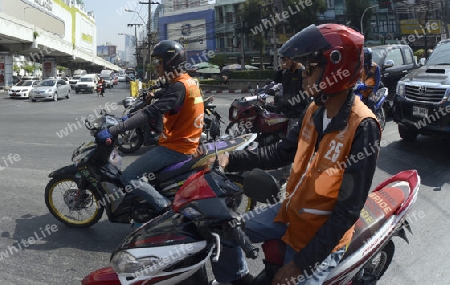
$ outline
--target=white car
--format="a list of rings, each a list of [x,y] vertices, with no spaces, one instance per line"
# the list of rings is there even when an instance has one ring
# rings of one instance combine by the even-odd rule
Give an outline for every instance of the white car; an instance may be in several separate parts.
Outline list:
[[[10,98],[29,98],[30,91],[40,82],[37,80],[26,80],[20,82],[13,86],[8,90],[8,94]]]
[[[35,87],[33,89],[30,93],[30,96],[33,103],[40,99],[57,101],[59,98],[64,97],[68,99],[70,98],[70,94],[71,90],[70,86],[65,80],[61,79],[47,79],[42,81]]]

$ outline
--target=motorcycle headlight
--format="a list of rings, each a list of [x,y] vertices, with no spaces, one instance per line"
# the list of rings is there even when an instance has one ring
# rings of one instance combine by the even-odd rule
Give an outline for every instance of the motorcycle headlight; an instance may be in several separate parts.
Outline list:
[[[181,214],[190,219],[193,219],[202,215],[201,213],[192,207],[185,207],[181,212]]]
[[[115,253],[111,260],[111,265],[114,270],[119,274],[130,274],[142,271],[149,267],[153,267],[156,269],[154,266],[159,264],[161,261],[160,257],[152,256],[144,257],[139,259],[134,256],[126,251],[122,251]]]
[[[399,96],[404,97],[405,95],[405,84],[402,82],[398,82],[397,85],[396,90],[396,94]]]

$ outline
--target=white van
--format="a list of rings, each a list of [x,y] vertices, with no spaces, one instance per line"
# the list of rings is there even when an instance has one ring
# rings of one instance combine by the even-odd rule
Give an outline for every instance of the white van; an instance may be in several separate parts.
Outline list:
[[[113,88],[114,84],[113,85],[114,75],[114,71],[110,70],[102,70],[100,74],[101,78],[106,82],[106,88]]]
[[[78,95],[79,92],[87,93],[86,92],[94,93],[97,87],[98,80],[98,76],[95,74],[87,74],[89,75],[84,75],[80,78],[75,86],[75,91]]]

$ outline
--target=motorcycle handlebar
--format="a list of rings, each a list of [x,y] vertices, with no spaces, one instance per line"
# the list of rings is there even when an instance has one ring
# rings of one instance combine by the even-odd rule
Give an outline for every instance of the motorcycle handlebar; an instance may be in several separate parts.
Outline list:
[[[258,257],[259,249],[254,246],[248,237],[242,229],[242,228],[238,226],[236,227],[232,227],[231,230],[231,235],[234,241],[236,241],[241,248],[242,248],[245,253],[247,258],[250,258],[255,259]]]

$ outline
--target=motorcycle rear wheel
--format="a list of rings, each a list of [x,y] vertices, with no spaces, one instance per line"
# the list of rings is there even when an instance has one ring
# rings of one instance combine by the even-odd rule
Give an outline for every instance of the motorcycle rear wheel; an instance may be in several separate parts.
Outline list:
[[[118,148],[120,151],[126,154],[130,154],[135,152],[140,149],[143,143],[144,139],[143,135],[142,133],[135,130],[131,130],[119,135],[119,141],[122,141],[122,143],[119,143]],[[130,138],[130,132],[134,132],[133,133]]]
[[[395,250],[395,246],[392,240],[390,240],[376,255],[363,266],[364,273],[362,277],[360,277],[356,280],[352,281],[352,285],[365,285],[369,284],[371,285],[375,285],[377,280],[379,280],[384,274],[392,261]]]
[[[77,184],[72,177],[58,177],[50,180],[45,189],[45,203],[50,212],[55,218],[69,227],[80,228],[87,228],[98,222],[103,215],[104,207],[98,207],[100,198],[95,192],[90,189],[86,189],[82,191],[80,200],[75,201],[78,190]],[[59,199],[61,203],[57,203]]]

